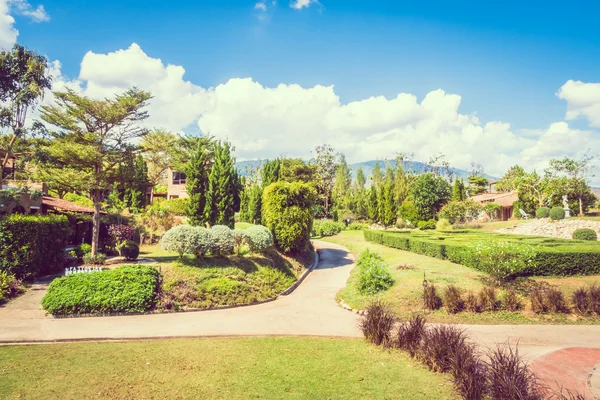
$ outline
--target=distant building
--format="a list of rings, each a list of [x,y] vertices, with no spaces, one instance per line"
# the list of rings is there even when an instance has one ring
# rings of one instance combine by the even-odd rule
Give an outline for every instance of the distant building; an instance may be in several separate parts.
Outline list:
[[[167,198],[168,200],[180,198],[189,198],[186,188],[186,177],[185,173],[175,171],[169,167],[168,171],[167,192]]]
[[[514,210],[513,203],[518,200],[518,196],[517,192],[494,192],[492,193],[488,192],[473,196],[469,199],[482,204],[487,203],[495,203],[500,205],[500,209],[498,213],[498,219],[505,221],[510,219],[514,217]],[[492,185],[489,186],[492,188]]]

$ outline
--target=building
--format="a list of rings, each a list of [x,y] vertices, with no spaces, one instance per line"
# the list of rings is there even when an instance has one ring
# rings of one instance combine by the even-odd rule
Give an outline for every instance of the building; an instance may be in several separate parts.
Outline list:
[[[518,194],[515,192],[497,192],[489,193],[489,192],[473,196],[469,199],[482,204],[487,203],[495,203],[499,205],[500,209],[498,215],[498,219],[505,221],[510,219],[514,217],[514,210],[513,203],[518,200]]]
[[[175,199],[180,198],[189,198],[186,188],[186,177],[185,173],[174,171],[173,169],[169,168],[167,172],[168,173],[167,190],[167,200]]]

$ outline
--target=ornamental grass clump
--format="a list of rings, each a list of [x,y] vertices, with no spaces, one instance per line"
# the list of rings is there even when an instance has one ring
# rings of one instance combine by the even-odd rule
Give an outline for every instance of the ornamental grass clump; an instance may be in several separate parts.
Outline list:
[[[396,318],[390,309],[388,305],[380,300],[375,300],[365,309],[366,315],[360,320],[360,328],[368,341],[377,345],[386,345],[390,342],[392,329],[396,320]]]
[[[483,361],[479,358],[475,345],[465,342],[464,344],[455,348],[451,358],[450,367],[450,372],[455,387],[463,399],[476,400],[483,400],[488,392],[487,371],[487,367]]]
[[[549,311],[556,313],[564,312],[568,312],[569,310],[563,294],[560,290],[553,288],[548,288],[544,290],[545,294],[545,301]]]
[[[489,351],[487,355],[488,361],[487,365],[489,385],[489,398],[495,400],[515,399],[524,400],[541,400],[544,398],[539,389],[537,378],[529,371],[528,366],[522,359],[518,353],[518,349],[514,349],[507,343],[502,345],[498,345],[495,349]]]
[[[595,313],[596,315],[600,315],[600,286],[598,286],[594,284],[589,288],[588,295],[588,310],[591,312]]]
[[[442,307],[442,301],[441,297],[437,293],[436,288],[434,284],[427,284],[424,288],[424,307],[430,310],[436,310]]]
[[[480,242],[474,245],[473,253],[476,267],[480,270],[488,274],[498,281],[505,282],[513,279],[517,277],[527,268],[528,264],[532,263],[536,253],[535,249],[531,246],[508,242],[500,242],[490,241],[488,242]]]
[[[473,313],[477,313],[481,312],[481,307],[479,302],[478,297],[475,293],[471,292],[470,292],[466,295],[465,304],[465,309]]]
[[[479,293],[479,303],[482,311],[493,311],[497,310],[498,306],[498,301],[495,288],[490,286],[486,286],[481,289]]]
[[[464,307],[464,302],[462,298],[461,290],[454,285],[450,285],[445,288],[444,293],[444,304],[449,314],[454,314],[462,311]]]
[[[531,306],[533,312],[539,314],[544,313],[548,311],[548,307],[546,303],[543,288],[536,287],[531,290],[530,294],[530,298]]]
[[[578,314],[582,315],[586,315],[589,313],[588,302],[588,292],[586,288],[580,286],[573,294],[571,299],[574,309]]]
[[[425,318],[420,315],[414,315],[409,320],[404,322],[399,325],[393,345],[397,348],[407,351],[411,357],[415,357],[419,349],[426,330],[425,325]]]
[[[459,349],[464,346],[468,346],[467,337],[464,331],[454,325],[440,325],[429,328],[426,331],[417,357],[433,371],[443,373],[449,371],[452,365],[454,356]]]
[[[373,295],[390,288],[394,283],[393,279],[387,265],[384,261],[381,255],[376,252],[369,249],[366,249],[360,253],[356,265],[358,269],[357,280],[357,288],[359,292],[364,295]]]
[[[515,290],[513,289],[508,289],[505,294],[503,300],[504,308],[508,311],[512,312],[517,311],[521,308],[521,303],[517,294]]]

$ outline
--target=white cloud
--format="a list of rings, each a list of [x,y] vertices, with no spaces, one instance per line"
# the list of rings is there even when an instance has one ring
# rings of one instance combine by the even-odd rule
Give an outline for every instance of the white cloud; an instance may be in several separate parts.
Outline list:
[[[317,0],[292,0],[290,4],[290,7],[299,10],[306,7],[307,8],[312,4],[319,4]]]
[[[567,101],[567,112],[565,118],[567,120],[573,120],[582,117],[586,117],[589,121],[591,127],[600,127],[600,83],[586,83],[579,81],[569,80],[560,88],[557,94],[558,97]]]
[[[9,3],[14,10],[17,14],[25,16],[31,18],[33,22],[46,22],[50,20],[49,14],[48,16],[43,5],[39,5],[35,10],[32,5],[25,0],[8,0]]]
[[[267,11],[267,5],[263,2],[260,2],[256,3],[254,8],[257,10],[262,11]]]
[[[10,9],[7,0],[0,0],[0,50],[5,50],[11,48],[16,42],[18,34],[18,30],[16,30],[14,26],[15,20],[10,14]]]
[[[351,162],[394,157],[397,152],[414,152],[416,160],[426,161],[434,154],[443,153],[453,166],[467,169],[471,162],[482,164],[488,174],[499,176],[511,166],[518,163],[529,169],[546,167],[550,157],[579,156],[589,148],[600,148],[600,136],[597,131],[572,129],[566,122],[557,122],[546,128],[514,132],[509,123],[497,121],[482,124],[474,114],[460,112],[461,96],[438,89],[430,92],[422,100],[406,92],[389,99],[381,95],[343,104],[332,86],[302,87],[296,84],[280,84],[275,87],[265,87],[249,78],[233,78],[213,88],[203,88],[185,80],[183,66],[170,65],[145,54],[136,43],[127,48],[106,54],[87,53],[83,59],[78,80],[67,80],[60,73],[60,63],[54,62],[55,90],[69,86],[86,95],[94,97],[108,97],[134,86],[151,91],[153,98],[149,107],[148,126],[161,126],[177,132],[196,122],[200,131],[233,142],[238,159],[268,158],[283,155],[307,158],[316,145],[328,143],[345,154]],[[580,104],[568,95],[568,105]]]

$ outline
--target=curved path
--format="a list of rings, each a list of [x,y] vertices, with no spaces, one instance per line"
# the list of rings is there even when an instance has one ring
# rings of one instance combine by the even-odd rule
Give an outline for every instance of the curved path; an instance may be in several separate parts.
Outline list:
[[[179,337],[277,335],[303,335],[337,337],[362,337],[358,327],[358,316],[338,306],[335,300],[336,293],[345,285],[353,266],[352,255],[341,246],[325,242],[314,242],[321,258],[318,265],[295,291],[274,301],[258,305],[218,310],[164,314],[83,318],[55,318],[45,315],[39,304],[44,292],[44,285],[35,286],[27,294],[0,308],[0,343],[14,343],[86,340],[119,340]],[[512,343],[518,343],[520,353],[529,361],[535,361],[531,367],[542,376],[549,386],[556,382],[568,389],[581,389],[588,386],[592,366],[600,363],[600,326],[565,325],[561,326],[538,325],[464,325],[473,340],[484,347],[491,347],[508,340]],[[600,395],[598,385],[591,384],[591,394]],[[573,372],[568,374],[560,374],[561,365]],[[582,356],[573,364],[573,352]]]

